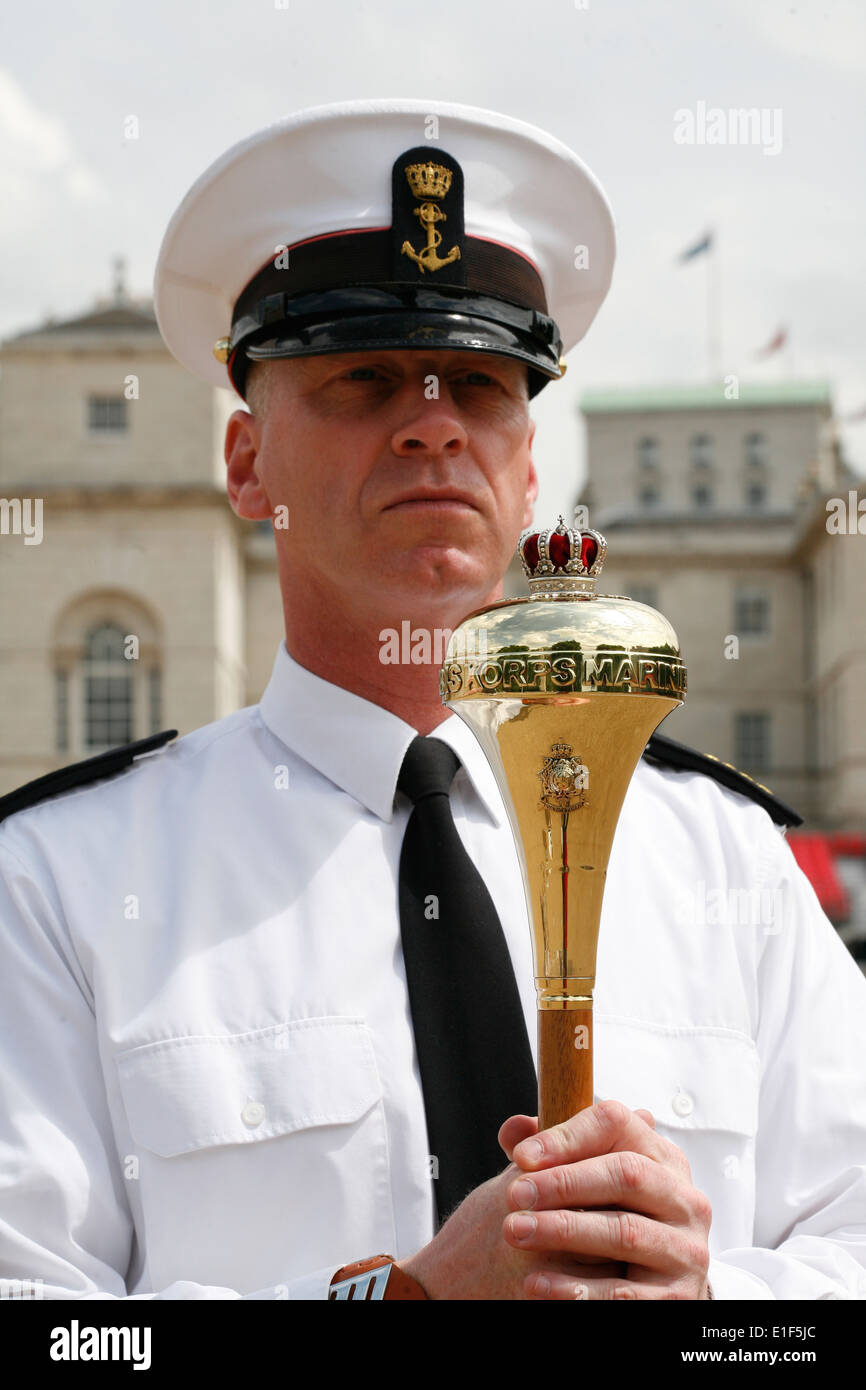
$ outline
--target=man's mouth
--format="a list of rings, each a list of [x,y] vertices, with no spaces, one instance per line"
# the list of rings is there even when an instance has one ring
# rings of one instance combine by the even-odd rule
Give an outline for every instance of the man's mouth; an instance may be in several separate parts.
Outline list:
[[[452,491],[439,491],[417,490],[399,497],[385,507],[383,511],[400,509],[413,510],[463,510],[467,509],[478,510],[476,502],[468,494]]]

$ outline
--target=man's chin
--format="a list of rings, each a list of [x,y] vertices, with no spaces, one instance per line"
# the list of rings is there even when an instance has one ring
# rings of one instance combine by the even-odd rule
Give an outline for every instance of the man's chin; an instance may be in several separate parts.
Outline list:
[[[398,560],[393,557],[381,567],[374,580],[378,609],[391,615],[391,623],[403,618],[431,627],[452,627],[467,614],[499,596],[501,579],[495,568],[486,569],[473,557],[439,550],[422,549]]]
[[[496,587],[503,576],[495,563],[452,543],[423,543],[383,562],[380,574],[380,585],[385,588],[442,598],[467,594],[485,593]]]

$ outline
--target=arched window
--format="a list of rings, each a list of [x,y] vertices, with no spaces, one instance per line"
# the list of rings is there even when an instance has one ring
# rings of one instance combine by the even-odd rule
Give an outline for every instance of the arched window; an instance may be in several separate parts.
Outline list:
[[[147,736],[162,729],[162,658],[158,625],[148,608],[130,595],[110,594],[82,596],[67,607],[57,624],[54,644],[56,749],[73,759],[82,758]]]
[[[130,742],[133,738],[133,675],[130,661],[125,657],[126,635],[120,627],[105,623],[87,633],[84,678],[85,747],[89,750],[110,747]]]

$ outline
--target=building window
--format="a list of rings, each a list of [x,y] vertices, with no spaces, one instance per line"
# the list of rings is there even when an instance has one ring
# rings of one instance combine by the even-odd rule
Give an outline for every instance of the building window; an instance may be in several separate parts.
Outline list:
[[[88,427],[91,432],[124,432],[128,429],[127,402],[123,396],[94,396],[88,398]]]
[[[162,649],[160,626],[152,611],[133,595],[110,591],[87,593],[72,599],[59,619],[53,635],[56,747],[71,760],[84,758],[98,752],[144,738],[163,728]]]
[[[771,715],[765,712],[740,712],[735,715],[735,764],[745,770],[764,771],[770,768],[770,731]]]
[[[130,742],[133,738],[133,674],[124,653],[125,633],[118,627],[106,623],[88,633],[85,660],[84,687],[85,747],[90,750],[110,747]]]
[[[714,463],[714,447],[712,437],[707,434],[701,433],[693,436],[689,443],[689,460],[691,467],[699,469],[710,469]]]
[[[56,670],[55,675],[56,742],[57,750],[64,752],[69,748],[69,684],[67,670]]]
[[[735,598],[733,632],[738,635],[765,635],[769,633],[770,625],[770,600],[766,590],[752,587],[738,589]]]
[[[759,432],[753,432],[746,435],[744,439],[744,460],[747,467],[759,469],[766,466],[768,453],[768,442],[766,436]]]
[[[694,506],[699,509],[706,509],[711,507],[713,502],[713,495],[712,490],[707,484],[698,484],[692,488],[692,501]]]
[[[658,439],[651,437],[643,437],[638,440],[637,447],[637,459],[638,467],[643,471],[653,471],[658,468],[660,455]]]
[[[655,486],[647,485],[640,488],[639,493],[639,501],[641,506],[648,509],[654,508],[658,506],[660,499],[660,492]]]
[[[153,667],[149,672],[149,696],[150,718],[150,733],[160,732],[162,727],[162,693],[161,670],[157,667]]]
[[[653,608],[658,608],[658,594],[656,585],[648,583],[636,583],[629,586],[629,596],[636,602],[641,603]]]
[[[749,508],[760,508],[764,506],[766,502],[767,494],[766,486],[762,483],[749,483],[746,489],[746,503]]]

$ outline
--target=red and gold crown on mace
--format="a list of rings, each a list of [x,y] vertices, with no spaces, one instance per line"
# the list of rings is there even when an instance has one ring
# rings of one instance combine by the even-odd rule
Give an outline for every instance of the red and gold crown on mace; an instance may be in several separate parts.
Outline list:
[[[595,530],[569,527],[559,515],[557,527],[539,531],[530,530],[522,534],[517,547],[532,592],[592,592],[603,565],[607,548],[605,538]]]

